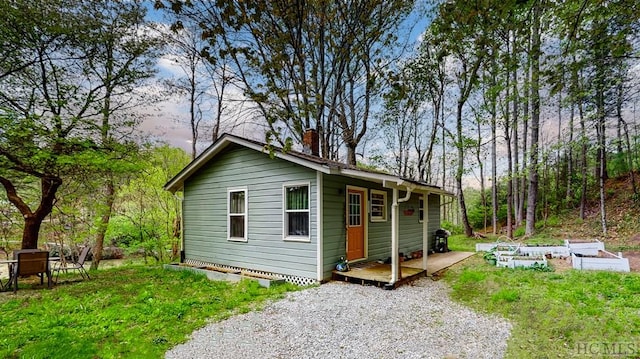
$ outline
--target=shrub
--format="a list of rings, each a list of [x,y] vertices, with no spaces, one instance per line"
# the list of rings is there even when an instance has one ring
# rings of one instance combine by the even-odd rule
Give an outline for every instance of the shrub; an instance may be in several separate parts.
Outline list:
[[[463,234],[464,230],[462,226],[460,225],[456,225],[450,222],[446,221],[442,221],[441,224],[441,228],[447,230],[453,235],[459,234]]]

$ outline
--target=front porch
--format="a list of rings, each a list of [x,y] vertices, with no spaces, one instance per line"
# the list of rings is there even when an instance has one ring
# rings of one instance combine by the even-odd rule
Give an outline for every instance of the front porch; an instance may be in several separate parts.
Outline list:
[[[366,285],[372,285],[389,289],[394,289],[403,284],[414,280],[423,276],[431,276],[475,254],[472,252],[448,252],[446,253],[436,253],[428,255],[427,260],[427,270],[422,269],[423,265],[423,259],[419,258],[401,262],[399,274],[399,280],[392,283],[392,269],[391,264],[386,264],[374,262],[364,262],[353,264],[350,271],[346,272],[333,271],[333,279]]]

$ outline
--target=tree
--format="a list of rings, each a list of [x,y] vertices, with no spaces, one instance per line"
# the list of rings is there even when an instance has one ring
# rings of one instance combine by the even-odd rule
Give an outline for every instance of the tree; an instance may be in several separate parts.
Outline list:
[[[588,180],[587,157],[589,141],[586,122],[590,118],[594,120],[596,153],[595,157],[597,178],[600,197],[600,217],[603,235],[607,235],[606,201],[605,182],[608,176],[607,163],[608,159],[607,148],[608,118],[617,118],[618,107],[616,98],[620,83],[627,77],[619,71],[632,56],[634,45],[632,38],[639,28],[638,3],[633,1],[608,1],[603,4],[586,1],[572,1],[559,8],[558,14],[559,20],[557,30],[564,42],[562,55],[570,60],[571,85],[569,91],[571,106],[577,108],[581,127],[581,186],[580,217],[585,218],[586,194]]]
[[[182,71],[182,76],[168,81],[169,88],[177,91],[176,95],[181,97],[186,95],[189,107],[189,124],[191,131],[191,155],[194,160],[198,153],[198,144],[200,140],[213,141],[217,140],[223,129],[223,116],[227,113],[228,90],[235,80],[230,71],[228,64],[228,57],[221,55],[219,45],[214,38],[207,39],[202,37],[199,26],[192,18],[171,12],[167,18],[174,23],[168,28],[159,25],[161,33],[165,39],[168,52],[165,56]],[[202,136],[207,126],[210,132],[209,137]]]
[[[442,47],[443,55],[449,56],[454,63],[457,88],[456,111],[455,132],[452,136],[455,140],[457,155],[457,167],[455,175],[458,203],[463,225],[465,229],[465,234],[469,237],[473,235],[473,230],[468,220],[462,180],[465,173],[465,159],[466,137],[463,132],[463,120],[465,105],[473,90],[477,87],[479,78],[479,70],[486,58],[489,42],[487,34],[491,33],[491,10],[486,8],[464,2],[452,2],[442,5],[439,9],[438,16],[432,25],[432,30],[437,41]]]
[[[62,9],[58,11],[58,7],[66,2],[52,2],[30,5],[24,2],[2,3],[0,10],[4,14],[0,24],[3,51],[0,90],[0,179],[8,199],[24,217],[22,248],[33,248],[37,246],[38,235],[42,221],[51,212],[55,199],[55,194],[62,183],[61,173],[71,167],[70,163],[79,156],[92,154],[91,142],[77,138],[73,132],[81,115],[65,121],[68,112],[63,105],[72,101],[76,88],[62,83],[62,76],[67,74],[68,68],[54,64],[52,56],[55,52],[59,58],[72,59],[72,54],[65,50],[74,42],[73,27],[81,27],[77,16],[73,16]],[[33,177],[40,183],[40,199],[35,210],[15,186],[28,187],[33,184]]]
[[[531,57],[531,114],[531,123],[530,144],[531,148],[529,158],[529,182],[527,199],[526,222],[525,233],[528,237],[535,233],[536,210],[537,209],[539,178],[538,170],[539,148],[540,118],[540,70],[541,48],[541,30],[540,26],[543,6],[542,1],[535,0],[533,5],[532,28],[531,33],[532,41],[530,57]]]
[[[347,151],[347,162],[356,165],[356,148],[366,133],[373,98],[378,96],[385,68],[392,64],[389,54],[395,41],[396,29],[412,8],[412,1],[402,1],[331,2],[317,0],[288,2],[258,1],[232,1],[213,3],[206,1],[156,1],[156,8],[167,8],[200,24],[203,38],[220,45],[219,55],[230,57],[235,75],[242,83],[245,95],[255,103],[257,112],[266,120],[268,142],[275,141],[285,148],[291,147],[293,141],[300,142],[305,129],[316,128],[321,138],[321,149],[323,157],[333,157],[337,152],[336,145],[345,144]]]
[[[169,192],[163,190],[163,185],[184,167],[189,161],[189,156],[182,150],[164,145],[157,147],[150,147],[143,150],[140,157],[141,170],[130,178],[127,183],[120,187],[114,208],[114,217],[116,224],[110,226],[109,233],[113,239],[121,238],[132,241],[126,244],[131,248],[139,248],[144,250],[145,256],[150,256],[159,261],[165,260],[166,252],[170,250],[171,261],[177,257],[179,248],[181,217],[180,219],[181,200]]]
[[[135,118],[125,116],[116,121],[115,113],[127,111],[132,105],[130,101],[134,85],[150,75],[150,61],[144,58],[148,51],[136,41],[139,28],[127,25],[142,23],[144,11],[140,4],[133,2],[124,6],[107,1],[90,4],[71,0],[53,0],[37,3],[18,1],[3,4],[1,11],[7,15],[0,26],[8,33],[23,33],[22,37],[9,37],[3,38],[13,50],[3,54],[0,87],[0,125],[0,179],[9,200],[21,213],[25,221],[22,242],[22,248],[37,248],[39,230],[43,220],[51,211],[56,200],[56,194],[65,177],[88,172],[108,172],[122,165],[123,154],[130,151],[130,146],[123,146],[136,123]],[[19,193],[19,187],[27,188],[35,177],[40,183],[40,196],[37,208],[33,210],[27,199]],[[17,67],[6,67],[12,63],[24,64]]]
[[[450,81],[445,69],[443,58],[438,58],[429,39],[431,35],[427,32],[416,56],[407,60],[392,78],[390,89],[385,94],[385,107],[380,125],[385,131],[382,135],[387,146],[386,150],[393,152],[396,158],[395,165],[389,166],[400,176],[428,182],[433,180],[432,163],[438,132],[441,122],[445,88]]]

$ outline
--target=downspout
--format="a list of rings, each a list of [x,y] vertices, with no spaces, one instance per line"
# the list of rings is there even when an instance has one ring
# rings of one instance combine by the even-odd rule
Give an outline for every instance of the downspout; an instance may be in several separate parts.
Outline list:
[[[399,199],[399,191],[397,187],[393,188],[392,216],[391,241],[391,279],[390,284],[392,285],[399,280],[399,231],[399,215],[398,204],[409,200],[411,196],[412,188],[406,186],[407,193],[405,197]]]

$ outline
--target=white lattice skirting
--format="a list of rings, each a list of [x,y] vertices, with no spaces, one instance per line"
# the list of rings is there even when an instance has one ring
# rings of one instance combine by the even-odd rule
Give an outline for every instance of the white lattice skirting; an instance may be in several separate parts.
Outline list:
[[[218,270],[230,272],[228,271],[244,274],[250,276],[254,276],[277,279],[281,279],[296,285],[304,286],[318,284],[318,281],[315,279],[297,276],[287,275],[269,272],[254,270],[243,268],[200,261],[187,259],[185,261],[186,264],[200,267],[210,267]]]

